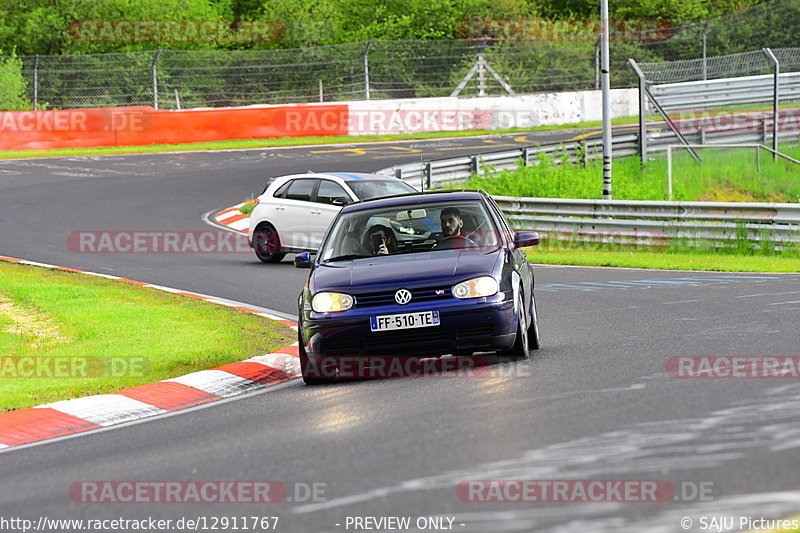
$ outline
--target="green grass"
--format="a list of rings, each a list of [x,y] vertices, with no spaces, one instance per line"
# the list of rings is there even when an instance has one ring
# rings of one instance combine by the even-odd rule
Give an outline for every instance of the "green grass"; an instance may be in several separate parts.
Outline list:
[[[678,151],[673,157],[673,201],[743,201],[800,202],[800,166],[781,159],[776,163],[763,150],[761,157],[761,174],[757,169],[754,149],[700,149],[701,163],[695,163],[688,154]],[[465,187],[483,189],[492,194],[509,196],[602,199],[602,171],[600,159],[590,160],[586,167],[567,163],[565,156],[553,161],[542,155],[536,165],[480,176],[474,176],[466,182]],[[661,155],[659,160],[650,162],[643,169],[637,157],[618,158],[613,161],[613,195],[615,199],[640,200],[668,200],[666,160]],[[800,158],[800,148],[796,144],[779,147],[781,151],[795,158]]]
[[[528,252],[528,260],[534,263],[548,264],[638,268],[651,269],[742,272],[800,272],[800,256],[743,256],[739,255],[697,251],[688,252],[635,250],[571,249],[542,249],[530,248]]]
[[[597,120],[577,123],[529,128],[514,128],[494,130],[482,130],[427,132],[407,134],[344,136],[290,137],[173,144],[160,144],[137,146],[55,149],[51,150],[32,150],[0,151],[0,159],[77,156],[168,152],[169,151],[181,151],[243,149],[302,146],[309,145],[327,145],[400,141],[405,140],[465,137],[484,135],[495,135],[569,129],[585,129],[598,127],[602,124]],[[637,117],[624,117],[611,121],[615,125],[637,124]]]
[[[248,215],[248,216],[251,215],[255,207],[255,201],[253,200],[246,200],[242,206],[240,206],[239,211],[240,213]]]
[[[237,361],[271,352],[294,342],[294,332],[286,326],[254,315],[190,298],[89,276],[16,264],[0,263],[0,305],[0,338],[0,412],[80,396],[111,392]],[[78,365],[78,377],[19,377],[18,358],[28,358],[32,361],[51,361],[53,357]],[[30,332],[10,331],[21,317],[26,317]],[[50,342],[44,343],[38,330],[49,331]],[[35,370],[33,374],[46,374],[43,370]]]

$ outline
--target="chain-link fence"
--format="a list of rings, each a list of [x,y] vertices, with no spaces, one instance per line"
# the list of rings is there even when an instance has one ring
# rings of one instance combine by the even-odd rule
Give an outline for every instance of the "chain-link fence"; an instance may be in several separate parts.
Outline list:
[[[599,88],[599,48],[595,35],[573,35],[559,39],[526,39],[525,35],[517,39],[406,41],[374,41],[295,49],[247,51],[156,51],[87,55],[0,57],[0,108],[55,109],[144,105],[165,109],[397,98],[411,98],[462,95],[551,92]],[[634,87],[636,80],[626,61],[632,57],[647,71],[649,81],[661,83],[769,73],[771,66],[759,49],[770,46],[780,58],[782,71],[800,70],[800,49],[794,48],[800,29],[800,0],[773,0],[739,13],[669,29],[659,28],[635,43],[611,34],[611,87]],[[2,96],[14,91],[14,99]]]

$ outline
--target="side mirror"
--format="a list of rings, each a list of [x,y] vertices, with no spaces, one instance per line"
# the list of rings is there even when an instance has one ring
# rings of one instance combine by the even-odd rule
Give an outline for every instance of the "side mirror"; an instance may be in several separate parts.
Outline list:
[[[313,263],[311,259],[311,255],[310,252],[303,252],[297,254],[294,259],[294,266],[297,268],[308,268],[308,269],[312,268]]]
[[[338,197],[333,200],[333,205],[341,206],[345,206],[352,202],[351,201],[350,199],[345,197]]]
[[[521,248],[531,246],[538,245],[540,241],[539,235],[537,232],[529,231],[522,231],[514,233],[514,244],[515,248]]]

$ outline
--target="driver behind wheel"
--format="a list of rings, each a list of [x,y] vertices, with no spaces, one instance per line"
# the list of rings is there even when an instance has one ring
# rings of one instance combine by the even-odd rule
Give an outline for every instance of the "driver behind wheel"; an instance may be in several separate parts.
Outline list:
[[[464,223],[459,209],[454,207],[448,207],[441,211],[440,217],[443,239],[436,244],[435,248],[462,248],[475,246],[475,243],[462,233]]]

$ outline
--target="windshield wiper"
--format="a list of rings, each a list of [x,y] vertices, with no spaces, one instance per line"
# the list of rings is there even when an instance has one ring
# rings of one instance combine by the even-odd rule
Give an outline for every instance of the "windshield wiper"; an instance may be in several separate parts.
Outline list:
[[[324,261],[326,263],[340,261],[362,258],[374,257],[371,255],[347,254],[349,255],[344,255],[331,258]]]

